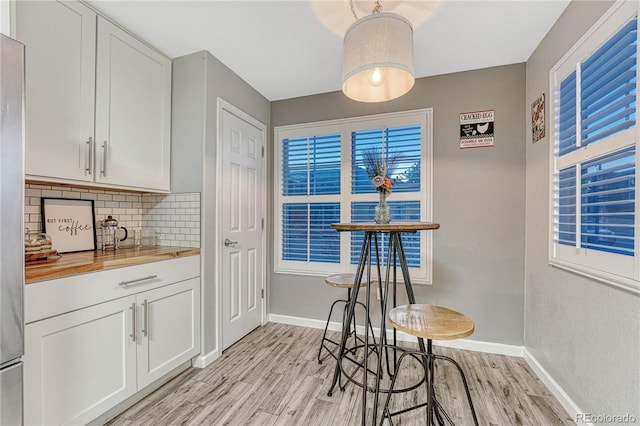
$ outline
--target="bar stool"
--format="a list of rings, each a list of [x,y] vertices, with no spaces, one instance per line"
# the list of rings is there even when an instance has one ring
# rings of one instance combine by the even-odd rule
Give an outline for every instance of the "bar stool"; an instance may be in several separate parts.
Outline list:
[[[389,322],[396,329],[421,339],[428,339],[426,352],[415,350],[407,350],[399,358],[383,410],[381,425],[386,417],[392,425],[392,416],[423,407],[427,406],[427,425],[435,425],[433,417],[435,415],[440,425],[444,424],[442,417],[443,415],[451,426],[455,424],[436,398],[434,387],[434,360],[441,360],[450,362],[458,369],[465,389],[469,406],[476,426],[478,422],[465,375],[461,367],[456,361],[449,357],[433,354],[432,347],[432,340],[452,340],[466,337],[474,333],[474,324],[472,320],[460,313],[444,307],[420,304],[411,304],[397,307],[391,310],[388,315]],[[422,357],[424,367],[427,374],[427,402],[392,413],[388,409],[389,403],[402,362],[405,356],[414,354]]]
[[[347,288],[347,299],[339,299],[333,302],[330,309],[317,357],[319,364],[322,364],[321,354],[323,349],[327,350],[336,360],[337,356],[327,344],[332,344],[334,349],[340,347],[340,342],[332,340],[326,336],[334,307],[340,303],[344,303],[343,312],[343,322],[346,315],[346,311],[351,299],[352,290],[354,287],[355,275],[350,273],[343,273],[329,276],[325,278],[325,284],[329,285],[336,288]],[[344,349],[347,353],[355,350],[359,343],[364,344],[363,340],[356,335],[356,323],[354,315],[352,324],[353,329],[350,328],[349,337],[353,335],[354,339],[353,347]],[[360,287],[364,287],[368,285],[368,277],[364,274],[360,283]],[[356,301],[356,304],[362,307],[366,312],[366,307],[362,302]],[[370,321],[369,324],[373,336],[373,329]],[[374,344],[375,346],[375,337]]]

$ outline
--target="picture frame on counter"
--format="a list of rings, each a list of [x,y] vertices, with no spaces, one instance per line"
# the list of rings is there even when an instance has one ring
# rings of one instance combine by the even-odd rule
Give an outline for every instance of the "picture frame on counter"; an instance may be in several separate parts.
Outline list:
[[[96,238],[94,200],[89,200],[54,198],[42,197],[41,203],[42,230],[52,238],[52,248],[61,253],[88,251],[96,251]]]

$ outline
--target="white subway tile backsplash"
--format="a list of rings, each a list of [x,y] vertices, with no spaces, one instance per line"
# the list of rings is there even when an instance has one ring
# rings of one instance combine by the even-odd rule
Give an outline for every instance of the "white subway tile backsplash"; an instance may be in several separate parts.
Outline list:
[[[87,192],[85,193],[81,193],[81,199],[88,200],[96,200],[98,194],[94,193]]]
[[[63,193],[61,190],[43,189],[42,192],[42,197],[48,197],[57,198],[61,198]]]
[[[62,198],[75,199],[79,199],[81,198],[81,194],[79,192],[69,191],[63,191],[62,194]]]
[[[126,227],[131,235],[142,228],[153,228],[159,235],[159,245],[178,245],[182,247],[200,247],[200,193],[171,194],[167,195],[147,194],[132,194],[128,192],[110,191],[31,184],[26,184],[25,189],[25,226],[32,232],[42,231],[41,224],[40,206],[42,197],[68,198],[77,199],[94,200],[94,207],[96,223],[97,247],[101,246],[101,234],[99,226],[99,222],[110,215],[119,221],[121,226]]]
[[[32,184],[28,186],[30,187],[28,188],[35,189],[51,189],[51,186],[48,185]]]

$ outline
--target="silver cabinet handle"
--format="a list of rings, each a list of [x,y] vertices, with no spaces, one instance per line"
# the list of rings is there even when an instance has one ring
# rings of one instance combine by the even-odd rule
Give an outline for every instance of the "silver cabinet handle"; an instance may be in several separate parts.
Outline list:
[[[88,154],[86,163],[87,167],[85,169],[86,173],[87,171],[90,176],[92,174],[93,170],[93,149],[94,145],[93,138],[89,136],[89,140],[86,142],[88,146],[87,149]]]
[[[107,177],[107,158],[108,146],[107,141],[104,141],[103,146],[102,144],[103,151],[102,164],[102,168],[101,173],[103,177]]]
[[[132,312],[132,334],[129,336],[132,337],[132,341],[135,342],[136,340],[136,328],[137,330],[136,319],[137,315],[136,302],[132,303],[132,304],[130,308]]]
[[[143,329],[141,330],[144,336],[147,337],[148,335],[148,323],[149,307],[147,299],[145,299],[142,304],[143,308],[144,308],[143,315]]]
[[[225,238],[224,242],[224,246],[227,247],[232,246],[230,245],[235,245],[239,242],[235,241],[232,241],[227,238]]]
[[[131,280],[121,282],[117,285],[125,287],[129,285],[137,284],[141,283],[145,281],[152,280],[158,277],[156,276],[158,275],[149,275],[149,276]]]

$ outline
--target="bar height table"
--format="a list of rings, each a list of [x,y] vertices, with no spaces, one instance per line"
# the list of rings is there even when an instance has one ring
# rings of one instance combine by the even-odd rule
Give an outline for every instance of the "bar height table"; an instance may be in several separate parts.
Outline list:
[[[387,300],[391,269],[393,269],[393,281],[394,287],[396,282],[396,259],[400,265],[407,295],[410,305],[416,303],[401,237],[401,233],[413,233],[425,230],[434,230],[440,227],[438,223],[424,222],[399,222],[386,224],[368,223],[342,223],[332,224],[331,227],[339,232],[348,232],[363,231],[364,235],[357,269],[354,279],[354,284],[360,282],[367,268],[367,275],[370,281],[372,276],[371,269],[374,263],[377,269],[381,296],[381,322],[379,342],[378,361],[375,386],[372,390],[368,388],[368,377],[369,335],[368,331],[371,285],[366,286],[366,296],[365,335],[362,392],[362,425],[366,425],[367,390],[375,392],[373,419],[372,424],[376,424],[378,401],[378,394],[380,390],[380,380],[384,342]],[[349,324],[352,320],[360,286],[354,285],[354,289],[346,317],[343,323],[342,337],[332,384],[328,394],[330,396],[343,370],[342,363]],[[384,289],[380,280],[380,261],[378,237],[380,233],[388,234],[387,265],[388,265],[384,279]],[[419,338],[420,349],[424,351],[424,342]],[[375,262],[372,261],[372,247],[374,250]]]

